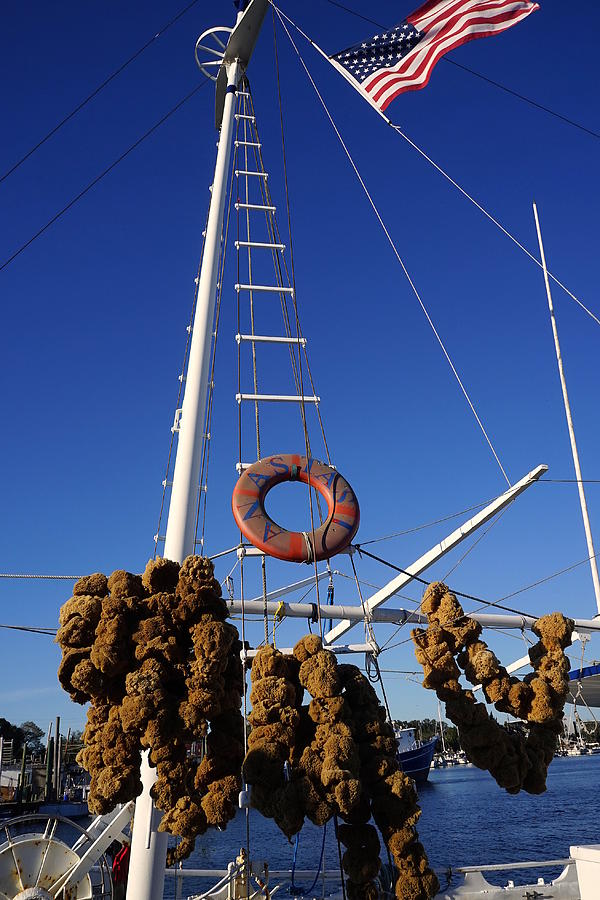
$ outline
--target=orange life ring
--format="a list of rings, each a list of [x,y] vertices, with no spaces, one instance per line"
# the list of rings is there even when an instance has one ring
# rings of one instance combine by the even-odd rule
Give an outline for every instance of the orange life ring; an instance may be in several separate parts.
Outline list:
[[[330,558],[348,546],[358,530],[360,515],[357,499],[348,482],[334,468],[316,460],[295,454],[282,454],[262,459],[252,465],[242,473],[233,491],[232,502],[233,515],[242,534],[255,546],[270,556],[293,562],[308,562]],[[267,493],[278,483],[297,480],[310,485],[325,498],[328,508],[328,518],[314,533],[314,544],[311,532],[290,532],[271,519],[266,512],[264,503]]]

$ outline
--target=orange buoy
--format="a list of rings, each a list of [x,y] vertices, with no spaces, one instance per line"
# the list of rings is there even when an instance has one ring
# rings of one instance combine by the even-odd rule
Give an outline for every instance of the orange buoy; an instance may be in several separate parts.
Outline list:
[[[348,482],[332,467],[316,460],[296,454],[282,454],[261,459],[242,473],[233,491],[232,509],[235,520],[243,535],[256,547],[272,557],[294,562],[308,562],[327,559],[339,553],[349,545],[358,530],[360,515],[357,499]],[[290,532],[272,520],[265,511],[265,497],[274,486],[282,482],[294,480],[309,484],[325,498],[328,508],[328,518],[314,533],[314,542],[312,532]]]

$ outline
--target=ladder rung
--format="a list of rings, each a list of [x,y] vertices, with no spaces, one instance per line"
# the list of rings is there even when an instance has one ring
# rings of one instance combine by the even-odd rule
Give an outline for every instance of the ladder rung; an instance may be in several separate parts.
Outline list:
[[[285,250],[285,244],[281,243],[258,242],[254,241],[235,240],[235,246],[237,250],[241,247],[260,248],[274,249],[282,251]]]
[[[241,91],[237,91],[236,94],[237,97],[250,97],[250,93],[248,92]]]
[[[242,146],[261,148],[262,144],[258,142],[254,142],[240,141],[236,140],[233,145],[237,147]]]
[[[293,294],[293,288],[289,287],[264,285],[244,284],[235,284],[235,289],[238,293],[240,290],[259,291],[265,292],[284,293]]]
[[[261,177],[268,180],[268,173],[264,172],[245,170],[235,170],[234,174],[236,177],[243,176],[252,176]]]
[[[239,334],[238,333],[235,337],[237,343],[244,342],[250,342],[254,343],[258,342],[291,344],[305,346],[306,344],[306,338],[302,337],[299,338],[295,337],[273,336]]]
[[[241,114],[237,113],[239,114],[235,114],[234,118],[238,120],[246,120],[254,122],[255,120],[255,116],[253,115]]]
[[[275,206],[258,204],[239,202],[236,202],[235,207],[236,210],[244,209],[262,211],[273,212],[277,211]]]
[[[316,396],[288,395],[247,394],[243,393],[238,393],[235,398],[239,404],[243,401],[268,402],[293,402],[320,403],[320,397]]]

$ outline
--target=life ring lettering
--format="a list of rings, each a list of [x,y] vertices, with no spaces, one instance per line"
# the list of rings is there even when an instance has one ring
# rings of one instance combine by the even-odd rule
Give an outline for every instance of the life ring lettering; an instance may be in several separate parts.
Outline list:
[[[232,509],[235,520],[242,534],[256,547],[271,556],[288,561],[299,562],[328,559],[345,549],[350,543],[358,530],[360,515],[358,502],[350,485],[337,470],[317,460],[296,454],[280,454],[260,459],[242,473],[233,491]],[[265,509],[265,497],[274,486],[282,482],[296,480],[310,485],[326,499],[328,510],[327,520],[314,533],[314,542],[312,533],[288,531],[270,518]]]

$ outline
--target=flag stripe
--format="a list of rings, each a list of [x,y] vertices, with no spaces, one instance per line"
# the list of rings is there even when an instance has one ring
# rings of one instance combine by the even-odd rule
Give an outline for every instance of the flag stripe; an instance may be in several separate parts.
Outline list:
[[[436,52],[434,57],[430,59],[428,64],[422,72],[420,77],[402,81],[393,85],[388,85],[386,89],[380,93],[380,100],[376,101],[377,107],[384,111],[393,100],[402,93],[426,87],[429,82],[434,66],[441,57],[451,50],[474,39],[500,33],[516,24],[528,15],[529,11],[524,13],[502,26],[491,31],[485,26],[476,26],[475,31],[479,33],[471,33],[457,38]]]
[[[449,0],[445,3],[434,3],[430,13],[426,15],[418,15],[418,13],[413,13],[406,19],[412,24],[421,31],[430,31],[432,27],[440,21],[450,17],[458,10],[467,11],[480,0]]]
[[[419,64],[421,57],[426,56],[451,33],[463,32],[469,29],[470,23],[485,20],[502,22],[509,16],[511,20],[507,26],[514,24],[514,13],[522,10],[523,4],[518,0],[508,3],[504,0],[493,0],[493,9],[491,4],[486,4],[485,16],[478,21],[475,17],[478,11],[472,10],[466,13],[462,11],[460,15],[453,16],[450,20],[442,22],[428,31],[425,38],[421,40],[411,53],[399,61],[395,66],[381,70],[363,82],[362,86],[365,91],[371,94],[379,80],[387,78],[391,74],[402,71],[410,74],[409,70],[414,63]],[[472,6],[480,7],[484,4],[480,2]],[[524,12],[528,15],[532,10],[528,9]],[[482,37],[486,34],[479,34],[475,37]],[[490,27],[490,32],[498,30]]]
[[[402,23],[389,30],[332,57],[332,61],[343,67],[359,88],[378,109],[384,110],[393,99],[405,91],[421,89],[427,85],[434,67],[441,57],[453,49],[475,39],[501,33],[524,19],[539,9],[539,4],[533,0],[427,0]]]

